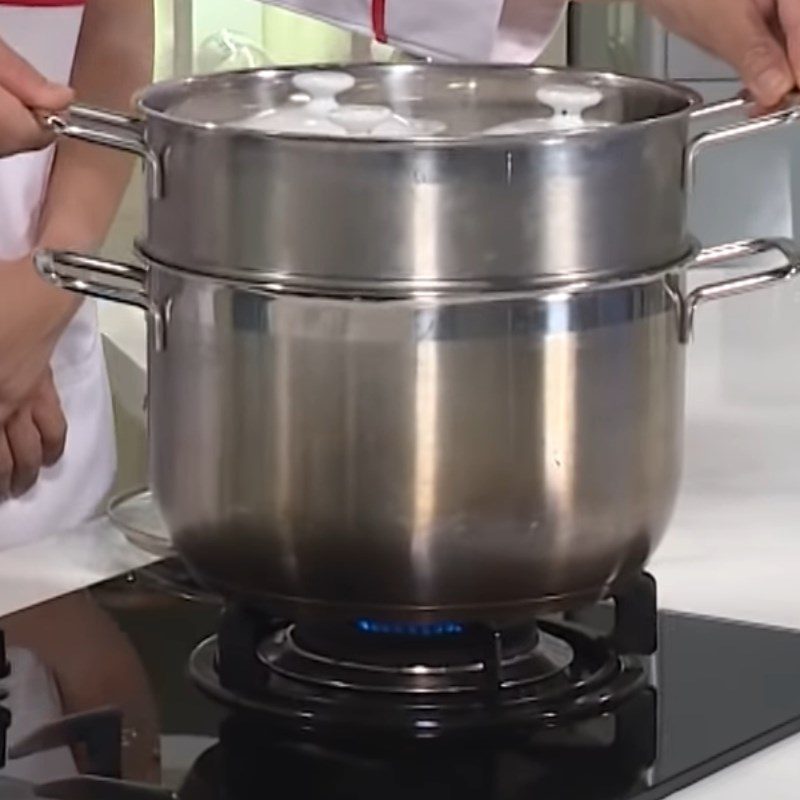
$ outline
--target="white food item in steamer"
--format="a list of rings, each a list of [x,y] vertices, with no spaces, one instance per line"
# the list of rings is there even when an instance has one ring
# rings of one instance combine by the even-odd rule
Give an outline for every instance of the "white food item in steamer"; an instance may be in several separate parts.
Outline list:
[[[604,98],[603,94],[599,89],[589,86],[566,84],[554,84],[537,89],[536,98],[539,103],[550,109],[552,113],[548,116],[523,119],[495,126],[484,131],[484,135],[493,136],[518,135],[540,133],[564,132],[593,129],[613,126],[613,122],[585,118],[584,113],[600,104]]]
[[[339,104],[337,97],[355,86],[355,79],[347,73],[334,71],[316,71],[298,74],[291,80],[297,92],[290,97],[286,105],[260,113],[236,123],[237,127],[275,134],[325,136],[348,138],[405,138],[431,136],[443,132],[446,126],[437,121],[406,119],[396,114],[387,105]]]

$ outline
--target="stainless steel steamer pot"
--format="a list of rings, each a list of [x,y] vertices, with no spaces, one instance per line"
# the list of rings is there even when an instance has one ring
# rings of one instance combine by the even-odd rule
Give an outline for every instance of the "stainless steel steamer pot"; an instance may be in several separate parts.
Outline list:
[[[306,135],[248,130],[241,122],[248,114],[285,108],[297,86],[297,70],[260,70],[156,85],[141,94],[138,120],[84,108],[51,123],[65,134],[142,154],[148,174],[147,222],[139,243],[144,269],[59,253],[41,255],[38,267],[57,284],[144,307],[149,315],[150,480],[177,549],[201,579],[224,593],[294,616],[323,612],[401,619],[492,618],[535,613],[594,599],[643,565],[664,532],[678,485],[681,461],[685,345],[697,303],[796,276],[798,257],[786,242],[750,242],[704,253],[696,260],[686,225],[687,178],[702,147],[796,119],[796,107],[756,120],[744,119],[744,100],[701,109],[695,94],[676,86],[614,75],[529,68],[391,65],[348,68],[354,85],[341,96],[345,103],[382,103],[406,117],[444,123],[444,130],[411,139]],[[489,136],[485,129],[550,114],[540,96],[568,86],[588,91],[601,101],[583,116],[601,128]],[[685,294],[686,269],[773,248],[785,255],[781,268]],[[717,122],[717,129],[688,138],[692,120]],[[739,118],[719,127],[726,111]]]
[[[538,291],[359,299],[315,296],[195,274],[147,260],[140,268],[64,253],[43,253],[37,259],[39,270],[57,285],[143,307],[149,318],[149,424],[151,484],[178,550],[201,580],[224,593],[293,617],[319,613],[373,615],[380,619],[502,619],[560,608],[595,599],[642,566],[665,533],[681,472],[685,345],[698,304],[796,277],[800,261],[791,243],[776,241],[743,243],[714,249],[664,270]],[[687,293],[684,287],[687,267],[719,264],[774,249],[783,254],[783,266]]]
[[[539,68],[437,65],[348,66],[355,85],[340,96],[346,103],[383,103],[407,117],[434,119],[447,125],[443,132],[407,140],[269,133],[248,129],[241,124],[248,114],[283,107],[293,95],[298,69],[274,69],[222,74],[154,85],[140,94],[137,119],[88,108],[74,108],[68,120],[51,119],[52,124],[67,135],[141,154],[146,161],[149,187],[145,228],[138,244],[148,259],[215,277],[290,284],[329,293],[395,292],[440,289],[509,288],[624,275],[674,264],[689,255],[693,246],[686,225],[687,170],[703,147],[795,120],[799,111],[793,107],[759,120],[747,120],[745,100],[702,108],[695,93],[677,85],[610,74]],[[486,136],[485,129],[523,118],[542,118],[552,111],[536,99],[541,90],[567,86],[596,90],[602,100],[584,116],[605,127],[567,133],[558,130],[530,135]],[[690,121],[704,125],[738,110],[739,121],[689,139]]]

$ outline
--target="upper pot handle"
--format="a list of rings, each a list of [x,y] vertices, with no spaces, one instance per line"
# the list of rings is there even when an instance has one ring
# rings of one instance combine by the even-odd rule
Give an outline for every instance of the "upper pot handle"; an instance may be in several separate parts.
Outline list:
[[[770,238],[749,240],[707,248],[701,251],[692,262],[692,268],[703,268],[731,266],[731,262],[747,259],[774,252],[781,253],[786,260],[784,265],[741,277],[713,283],[697,288],[688,294],[682,304],[680,337],[682,343],[687,343],[692,334],[695,316],[698,307],[705,303],[751,292],[777,283],[796,278],[800,275],[800,251],[794,241],[783,238]]]
[[[144,159],[148,167],[150,194],[155,199],[161,198],[163,189],[163,174],[161,161],[145,142],[143,121],[129,116],[101,109],[80,105],[74,105],[69,108],[66,116],[48,115],[44,118],[44,124],[55,134],[134,154]]]
[[[699,134],[690,141],[686,156],[687,176],[690,188],[694,184],[696,161],[700,154],[709,147],[734,141],[775,128],[800,121],[800,93],[793,93],[787,100],[784,107],[779,110],[758,116],[751,115],[759,109],[753,100],[744,97],[734,98],[694,109],[690,115],[692,120],[701,120],[723,114],[738,111],[747,117],[744,121],[709,130]]]

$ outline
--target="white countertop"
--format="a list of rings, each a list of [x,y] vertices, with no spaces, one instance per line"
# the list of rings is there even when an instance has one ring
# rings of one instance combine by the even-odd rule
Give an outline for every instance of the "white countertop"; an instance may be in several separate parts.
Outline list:
[[[0,560],[0,618],[20,610],[95,584],[101,581],[153,563],[153,558],[127,542],[124,536],[105,519],[98,519],[72,531],[60,532],[25,546],[3,551]]]
[[[667,538],[650,566],[659,583],[660,604],[667,608],[800,629],[800,416],[800,369],[795,342],[800,343],[800,287],[780,297],[774,293],[733,301],[724,307],[703,312],[689,357],[686,464],[684,488]],[[768,800],[795,800],[800,782],[800,736],[761,753],[674,796],[676,800],[734,800],[758,795]],[[113,382],[125,388],[128,409],[141,415],[144,395],[146,352],[143,317],[137,310],[103,305],[101,316]],[[117,540],[103,569],[120,566]]]

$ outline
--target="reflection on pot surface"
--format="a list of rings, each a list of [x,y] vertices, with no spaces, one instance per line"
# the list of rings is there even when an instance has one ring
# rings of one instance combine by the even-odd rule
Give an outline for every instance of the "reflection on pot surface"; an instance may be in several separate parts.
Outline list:
[[[421,609],[524,604],[575,595],[597,595],[618,575],[639,568],[663,533],[676,492],[680,465],[683,394],[683,350],[678,338],[678,315],[668,277],[659,277],[646,284],[561,298],[480,300],[467,303],[355,303],[315,298],[262,296],[156,269],[149,288],[157,303],[172,299],[165,349],[154,353],[150,367],[151,473],[153,485],[178,549],[207,580],[255,599]]]

